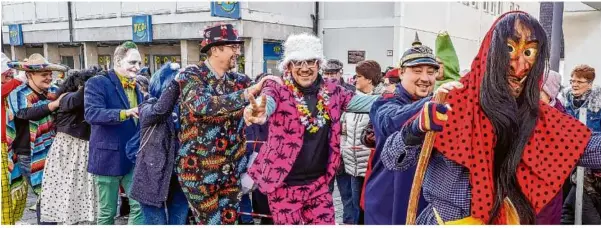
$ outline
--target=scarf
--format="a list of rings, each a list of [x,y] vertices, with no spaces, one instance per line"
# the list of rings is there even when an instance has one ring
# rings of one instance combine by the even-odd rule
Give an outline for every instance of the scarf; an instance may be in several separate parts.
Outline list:
[[[448,120],[443,131],[436,135],[434,147],[447,158],[469,169],[471,190],[471,216],[486,223],[490,217],[494,202],[494,191],[493,168],[495,137],[493,126],[480,105],[480,87],[485,75],[488,53],[495,27],[499,20],[508,14],[508,12],[497,19],[486,35],[478,53],[471,65],[471,71],[459,81],[465,86],[460,90],[455,90],[449,93],[446,100],[454,109],[448,113]],[[560,191],[565,180],[583,153],[592,133],[586,127],[577,120],[547,105],[539,102],[539,116],[532,134],[525,148],[516,173],[519,186],[537,213]],[[503,223],[504,208],[502,208],[495,223]]]

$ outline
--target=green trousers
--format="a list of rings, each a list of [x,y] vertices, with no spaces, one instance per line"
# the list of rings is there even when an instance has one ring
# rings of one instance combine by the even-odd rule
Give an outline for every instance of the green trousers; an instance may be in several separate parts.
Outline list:
[[[133,169],[125,176],[103,176],[95,175],[95,180],[97,187],[98,212],[97,219],[97,225],[114,225],[114,221],[117,211],[117,205],[119,194],[119,186],[123,186],[125,191],[129,196],[130,188],[132,183]],[[141,210],[140,204],[136,201],[130,198],[129,200],[130,210],[128,225],[143,225],[144,221]]]

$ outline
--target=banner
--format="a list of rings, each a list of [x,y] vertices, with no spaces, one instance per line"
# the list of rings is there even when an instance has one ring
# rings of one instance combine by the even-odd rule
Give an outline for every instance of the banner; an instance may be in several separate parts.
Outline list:
[[[13,25],[9,25],[9,31],[10,45],[15,46],[19,46],[23,45],[23,37],[22,28],[21,24],[11,24]]]
[[[133,42],[140,43],[148,43],[152,42],[153,38],[152,33],[152,24],[151,15],[142,15],[138,16],[133,16],[132,19],[132,38]]]
[[[240,13],[240,3],[235,1],[219,1],[215,2],[211,2],[211,6],[210,8],[211,12],[211,16],[216,17],[222,17],[226,18],[239,19],[241,18]]]

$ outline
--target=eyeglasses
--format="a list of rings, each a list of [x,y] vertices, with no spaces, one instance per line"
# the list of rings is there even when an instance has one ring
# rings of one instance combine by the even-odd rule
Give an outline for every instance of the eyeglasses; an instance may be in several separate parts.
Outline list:
[[[306,66],[308,68],[316,68],[319,61],[314,59],[312,60],[299,61],[293,60],[291,62],[293,67],[296,68],[301,68],[304,66]]]
[[[587,81],[583,81],[571,80],[568,82],[572,85],[573,84],[579,84],[577,85],[583,84],[587,84],[591,82]]]
[[[230,48],[235,52],[241,49],[241,46],[236,44],[234,45],[223,45]]]

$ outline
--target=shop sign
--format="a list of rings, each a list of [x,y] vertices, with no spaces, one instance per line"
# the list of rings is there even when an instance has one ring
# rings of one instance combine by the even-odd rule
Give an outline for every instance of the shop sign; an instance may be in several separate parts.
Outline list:
[[[274,57],[278,58],[278,59],[282,57],[282,53],[283,49],[282,48],[282,44],[279,42],[264,42],[264,50],[263,48],[264,53],[264,57]]]
[[[133,42],[142,43],[147,43],[152,42],[153,39],[152,34],[152,24],[151,15],[141,15],[137,16],[133,16],[132,19],[132,38]]]
[[[20,24],[11,24],[13,25],[9,25],[9,31],[10,45],[15,46],[19,46],[23,45],[23,40],[22,25]]]
[[[348,64],[356,64],[360,62],[365,60],[365,51],[353,51],[349,50],[348,53]]]
[[[226,18],[239,19],[241,18],[240,13],[240,3],[236,1],[213,1],[215,2],[211,2],[210,8],[211,12],[211,16],[216,17],[222,17]]]

